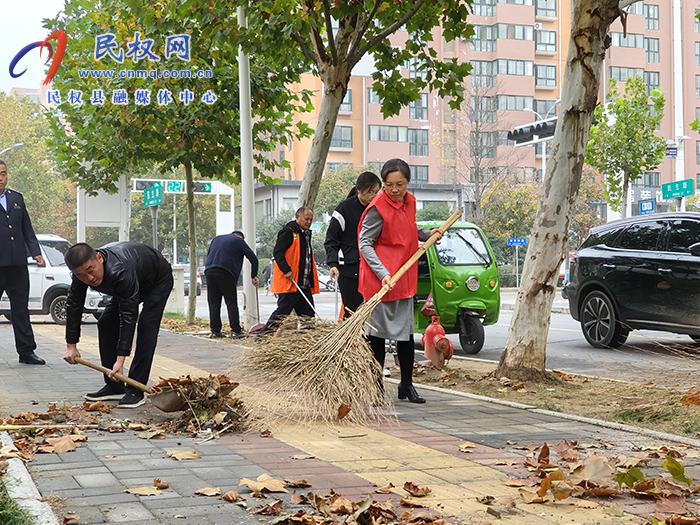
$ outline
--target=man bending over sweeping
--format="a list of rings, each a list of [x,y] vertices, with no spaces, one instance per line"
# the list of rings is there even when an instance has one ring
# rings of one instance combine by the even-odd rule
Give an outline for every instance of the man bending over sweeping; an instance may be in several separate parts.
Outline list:
[[[98,336],[101,364],[111,371],[104,376],[106,385],[97,392],[88,394],[84,397],[90,401],[119,400],[118,408],[135,408],[145,403],[144,394],[135,388],[114,380],[114,373],[122,374],[125,360],[130,353],[135,332],[138,327],[134,357],[129,368],[129,377],[143,384],[148,382],[163,312],[173,285],[172,267],[158,251],[146,245],[133,242],[114,242],[95,250],[86,243],[75,244],[67,252],[64,258],[67,266],[72,272],[72,283],[68,294],[66,332],[67,349],[63,359],[72,365],[77,363],[73,360],[81,355],[76,347],[80,337],[80,325],[87,286],[112,297],[98,321]],[[139,317],[139,304],[143,305]]]
[[[310,228],[313,221],[313,211],[307,207],[301,207],[296,211],[295,220],[288,222],[279,232],[273,252],[274,257],[273,278],[271,291],[277,295],[277,307],[259,333],[263,333],[271,328],[284,316],[288,315],[294,310],[296,314],[311,317],[315,315],[312,294],[319,294],[318,278],[311,245],[311,232]]]

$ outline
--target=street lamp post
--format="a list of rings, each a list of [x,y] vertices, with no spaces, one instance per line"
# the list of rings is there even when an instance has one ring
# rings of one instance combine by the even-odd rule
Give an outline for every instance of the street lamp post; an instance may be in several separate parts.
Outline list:
[[[557,99],[554,103],[549,109],[546,113],[544,118],[541,114],[530,108],[524,108],[523,111],[532,113],[542,121],[547,120],[551,111],[555,109],[557,105],[561,102],[561,99]],[[544,180],[546,173],[546,145],[547,139],[542,140],[542,179]]]
[[[0,151],[0,155],[2,155],[8,151],[14,148],[18,148],[23,146],[23,144],[22,143],[18,143],[11,146]]]

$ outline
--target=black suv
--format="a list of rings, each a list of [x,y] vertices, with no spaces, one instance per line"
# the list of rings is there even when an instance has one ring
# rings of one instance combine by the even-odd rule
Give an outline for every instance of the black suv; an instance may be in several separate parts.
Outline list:
[[[694,340],[700,343],[700,212],[658,214],[634,217],[612,222],[592,229],[589,236],[578,250],[570,266],[570,280],[561,293],[569,302],[571,316],[580,322],[583,333],[589,344],[597,348],[622,346],[632,329],[659,330],[689,335]]]

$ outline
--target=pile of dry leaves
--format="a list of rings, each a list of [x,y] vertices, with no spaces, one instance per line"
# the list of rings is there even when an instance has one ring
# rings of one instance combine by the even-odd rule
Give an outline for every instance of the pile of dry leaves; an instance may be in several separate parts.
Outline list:
[[[586,452],[584,458],[578,448],[584,448],[577,443],[564,441],[550,448],[546,443],[541,446],[517,447],[531,450],[523,464],[531,474],[525,479],[510,479],[505,484],[518,488],[522,500],[527,504],[539,504],[571,497],[581,498],[574,506],[582,508],[595,508],[604,504],[609,514],[623,516],[623,508],[614,501],[630,503],[630,497],[656,501],[653,524],[700,525],[700,507],[685,500],[700,491],[700,485],[693,483],[685,474],[685,468],[676,458],[683,458],[683,450],[689,458],[698,458],[697,451],[687,451],[692,447],[645,447],[632,457],[623,455],[607,458],[594,452]],[[661,460],[655,466],[664,469],[659,477],[646,478],[640,467],[650,466],[653,460]],[[550,458],[551,451],[556,452],[557,458]],[[491,505],[494,501],[481,501]]]

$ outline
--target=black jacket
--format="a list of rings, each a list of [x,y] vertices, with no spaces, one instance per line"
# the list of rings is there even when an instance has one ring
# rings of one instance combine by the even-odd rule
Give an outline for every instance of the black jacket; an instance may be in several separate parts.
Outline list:
[[[112,296],[112,300],[118,302],[120,317],[120,333],[117,348],[118,355],[129,356],[139,314],[139,304],[143,301],[142,296],[148,294],[154,284],[164,279],[170,278],[172,274],[171,266],[158,251],[144,244],[132,242],[114,242],[95,250],[104,258],[104,275],[102,283],[93,289]],[[80,336],[80,325],[86,293],[88,286],[74,276],[68,294],[67,307],[66,340],[68,344],[78,343]]]
[[[214,268],[219,268],[227,271],[237,280],[241,272],[244,256],[251,262],[251,273],[252,277],[256,277],[258,273],[258,259],[255,254],[245,241],[232,233],[217,236],[213,239],[209,247],[205,264],[206,270]]]
[[[308,234],[299,226],[295,220],[292,220],[283,227],[278,233],[277,240],[273,250],[273,256],[275,261],[278,265],[283,274],[291,271],[291,267],[285,257],[286,252],[291,246],[293,242],[293,237],[295,233],[302,237],[305,235],[309,235],[309,247],[310,241],[311,230],[307,230]],[[304,275],[306,268],[306,247],[307,243],[302,238],[300,243],[299,276]],[[312,270],[311,275],[312,280],[317,279]],[[300,280],[300,285],[303,285]]]
[[[359,222],[366,208],[360,202],[356,196],[352,196],[339,204],[334,211],[328,228],[324,245],[326,252],[327,266],[338,268],[341,275],[345,277],[358,278],[359,266],[358,233]]]
[[[26,266],[28,253],[32,257],[41,255],[40,247],[34,231],[21,193],[7,189],[6,194],[7,209],[0,208],[0,267],[17,265]]]

